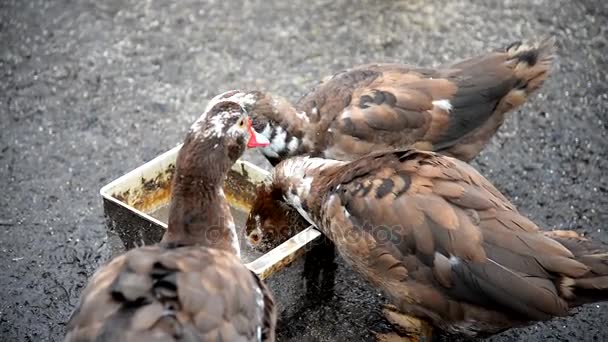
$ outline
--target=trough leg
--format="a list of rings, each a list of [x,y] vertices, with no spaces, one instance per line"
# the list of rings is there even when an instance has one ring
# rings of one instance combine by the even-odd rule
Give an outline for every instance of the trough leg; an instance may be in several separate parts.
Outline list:
[[[306,254],[303,273],[305,280],[307,298],[317,300],[331,298],[334,293],[335,276],[337,265],[335,261],[336,255],[335,245],[326,237],[322,236],[317,244]]]

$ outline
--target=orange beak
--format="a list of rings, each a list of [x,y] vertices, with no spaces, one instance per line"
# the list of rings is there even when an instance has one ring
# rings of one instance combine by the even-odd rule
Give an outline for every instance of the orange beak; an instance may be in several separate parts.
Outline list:
[[[247,143],[247,148],[264,147],[270,145],[270,141],[263,135],[255,131],[252,126],[252,122],[251,118],[248,118],[247,124],[247,128],[250,135],[249,141]]]

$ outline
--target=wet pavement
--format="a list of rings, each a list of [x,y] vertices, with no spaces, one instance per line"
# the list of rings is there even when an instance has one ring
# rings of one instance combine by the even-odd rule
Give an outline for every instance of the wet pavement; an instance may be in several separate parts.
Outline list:
[[[387,61],[433,66],[504,46],[516,40],[552,34],[557,37],[559,52],[553,74],[537,97],[510,116],[496,138],[473,164],[543,229],[572,229],[608,244],[608,139],[608,85],[607,80],[608,2],[552,0],[518,1],[440,1],[255,0],[251,1],[47,0],[4,0],[0,2],[0,268],[0,333],[3,341],[61,341],[67,319],[89,275],[109,257],[99,188],[112,180],[178,144],[188,128],[214,94],[233,88],[263,88],[295,100],[318,80],[342,68],[368,62]],[[376,302],[380,296],[340,263],[336,271],[337,281],[331,302],[322,300],[293,314],[279,335],[283,341],[320,340],[335,332],[337,341],[370,339],[369,326],[377,325],[377,310],[361,304]],[[608,304],[597,304],[578,309],[573,316],[509,331],[490,339],[494,341],[527,340],[608,341]],[[263,163],[257,154],[251,153],[248,160]]]

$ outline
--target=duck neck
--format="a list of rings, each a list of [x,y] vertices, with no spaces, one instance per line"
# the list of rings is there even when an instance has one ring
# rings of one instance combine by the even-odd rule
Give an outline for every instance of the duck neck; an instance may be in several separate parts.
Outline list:
[[[315,181],[323,170],[330,167],[345,163],[343,162],[321,158],[299,157],[294,157],[285,161],[275,168],[274,178],[276,183],[280,185],[286,201],[293,207],[310,223],[317,226],[315,218],[320,211],[320,202],[319,197],[321,194],[316,193]]]
[[[211,152],[200,158],[194,158],[192,153],[188,153],[189,146],[184,145],[178,157],[176,170],[173,178],[168,227],[167,231],[163,238],[163,242],[177,242],[203,245],[216,248],[226,249],[238,255],[239,251],[236,231],[230,211],[222,189],[223,183],[230,166],[214,158]]]
[[[272,144],[267,147],[260,150],[274,166],[280,161],[291,156],[307,153],[311,149],[311,145],[305,134],[310,125],[309,119],[307,115],[304,111],[298,111],[287,99],[274,95],[266,95],[265,102],[262,106],[268,120],[261,133],[266,136]]]

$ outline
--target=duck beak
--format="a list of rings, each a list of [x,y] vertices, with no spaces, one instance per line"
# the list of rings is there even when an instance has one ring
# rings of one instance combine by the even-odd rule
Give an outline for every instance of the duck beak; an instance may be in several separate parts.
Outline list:
[[[252,126],[252,122],[251,118],[248,118],[248,131],[250,135],[249,141],[247,143],[247,148],[264,147],[270,145],[270,141],[263,135],[255,131]]]

